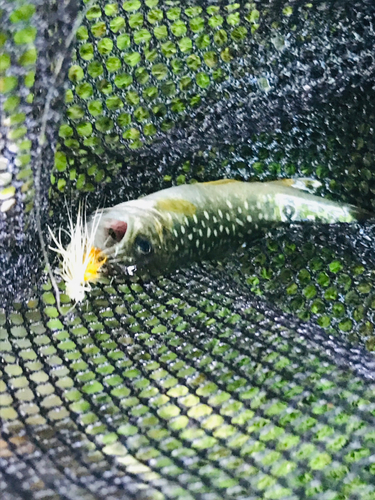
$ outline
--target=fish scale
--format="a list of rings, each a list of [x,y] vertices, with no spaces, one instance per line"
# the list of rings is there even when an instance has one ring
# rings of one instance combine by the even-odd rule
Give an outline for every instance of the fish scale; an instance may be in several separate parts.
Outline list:
[[[108,264],[130,272],[147,276],[164,273],[186,265],[190,262],[221,257],[232,250],[236,250],[239,246],[256,238],[259,233],[279,224],[298,222],[307,222],[334,223],[341,222],[352,223],[372,216],[367,212],[348,204],[338,203],[310,193],[311,189],[315,189],[320,183],[310,179],[286,179],[269,182],[246,182],[225,179],[217,181],[178,186],[162,190],[136,200],[129,201],[97,212],[88,224],[100,217],[94,239],[94,246],[102,251],[108,258]]]

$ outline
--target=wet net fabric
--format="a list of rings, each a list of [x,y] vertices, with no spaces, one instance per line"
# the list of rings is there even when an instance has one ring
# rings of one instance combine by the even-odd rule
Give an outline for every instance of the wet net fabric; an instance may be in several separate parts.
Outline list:
[[[176,184],[226,177],[259,180],[296,176],[313,177],[321,182],[320,194],[375,211],[374,182],[374,32],[375,8],[371,2],[172,2],[153,0],[114,2],[0,2],[0,421],[0,499],[302,499],[375,499],[374,376],[374,222],[363,225],[295,226],[273,230],[223,262],[201,263],[146,283],[118,276],[94,287],[82,304],[65,316],[59,314],[47,270],[46,255],[53,269],[58,264],[49,250],[48,224],[54,231],[67,224],[67,204],[75,214],[79,200],[85,200],[89,211]],[[59,282],[62,305],[67,310],[71,304]]]

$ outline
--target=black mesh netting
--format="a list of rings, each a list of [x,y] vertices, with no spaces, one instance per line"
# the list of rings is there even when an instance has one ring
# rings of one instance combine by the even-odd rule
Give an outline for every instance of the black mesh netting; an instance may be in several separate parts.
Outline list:
[[[59,265],[48,248],[47,224],[56,230],[67,225],[67,205],[75,215],[79,200],[85,200],[89,211],[172,185],[224,177],[258,180],[303,176],[317,178],[322,184],[319,194],[375,211],[374,128],[375,94],[374,30],[375,6],[372,1],[332,2],[262,1],[248,2],[140,0],[82,2],[0,0],[0,484],[1,500],[38,499],[205,499],[375,499],[374,463],[375,357],[374,234],[373,220],[364,225],[300,226],[272,230],[225,261],[198,264],[147,283],[111,275],[88,294],[85,301],[66,316],[59,313],[47,269]],[[60,282],[62,308],[68,310],[71,304]]]

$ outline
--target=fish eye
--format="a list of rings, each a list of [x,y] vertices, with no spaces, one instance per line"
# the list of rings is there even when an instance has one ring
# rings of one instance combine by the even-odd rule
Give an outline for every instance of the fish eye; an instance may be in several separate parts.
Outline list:
[[[152,246],[148,239],[142,236],[137,236],[135,240],[135,245],[140,253],[144,254],[145,255],[150,254],[152,250]]]

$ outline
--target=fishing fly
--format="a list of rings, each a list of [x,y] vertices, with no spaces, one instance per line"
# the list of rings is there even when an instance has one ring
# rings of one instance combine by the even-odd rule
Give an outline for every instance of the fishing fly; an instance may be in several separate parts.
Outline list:
[[[78,303],[84,299],[85,293],[91,290],[91,284],[96,282],[99,279],[102,268],[107,259],[106,255],[94,245],[95,234],[97,230],[100,220],[100,212],[97,212],[98,216],[95,223],[88,228],[85,211],[83,209],[80,203],[75,224],[69,211],[68,212],[68,230],[61,229],[60,227],[57,238],[49,226],[48,229],[55,246],[48,247],[61,256],[61,269],[56,270],[65,283],[66,293],[73,302]],[[62,242],[62,232],[65,232],[70,238],[70,244],[65,248]]]

